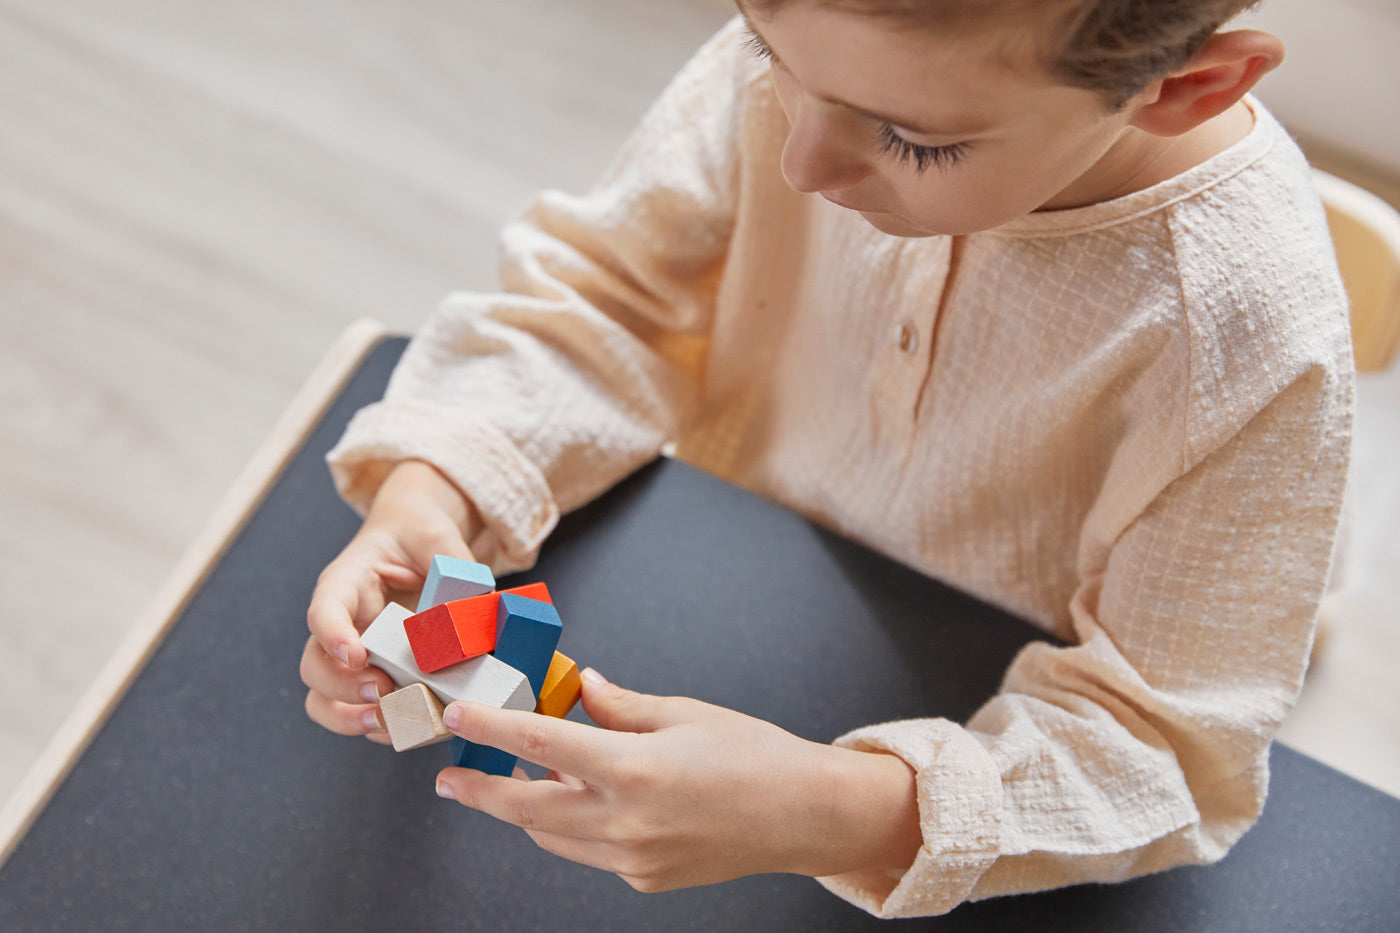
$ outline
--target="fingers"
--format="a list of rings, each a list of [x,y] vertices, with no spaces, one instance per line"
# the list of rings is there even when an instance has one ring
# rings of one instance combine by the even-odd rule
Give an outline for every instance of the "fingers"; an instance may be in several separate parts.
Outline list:
[[[367,654],[359,638],[359,632],[384,608],[386,597],[376,575],[361,565],[358,559],[344,555],[326,567],[317,582],[307,614],[307,622],[312,636],[326,654],[336,658],[349,669],[358,670],[366,666]]]
[[[573,787],[550,780],[524,780],[502,777],[462,768],[447,768],[438,775],[437,794],[531,832],[584,839],[594,839],[605,822],[606,808],[600,796],[590,789]]]
[[[312,691],[323,695],[329,699],[350,704],[377,704],[379,698],[396,689],[393,680],[376,667],[364,667],[359,670],[352,670],[335,658],[327,654],[316,639],[308,638],[301,661],[300,674],[305,685]]]
[[[307,714],[312,721],[332,732],[343,735],[366,735],[372,737],[383,735],[386,740],[385,728],[379,715],[377,705],[343,703],[312,691],[307,694],[305,706]]]
[[[307,640],[301,663],[301,678],[309,689],[306,701],[306,711],[311,720],[333,732],[344,735],[366,735],[386,741],[385,728],[378,710],[378,699],[394,689],[394,683],[384,672],[370,666],[354,672],[337,659],[327,655],[313,636]]]
[[[448,706],[444,714],[444,723],[456,734],[472,742],[491,746],[549,769],[576,776],[587,782],[595,782],[609,773],[619,751],[615,734],[585,724],[543,716],[532,711],[504,710],[476,703],[457,702]]]
[[[682,713],[676,698],[660,697],[636,692],[611,684],[593,668],[587,668],[581,673],[583,706],[590,718],[604,729],[616,732],[645,733],[655,732],[678,721]]]
[[[546,778],[576,789],[583,789],[588,785],[581,779],[572,775],[562,773],[555,770],[551,770],[547,772]]]

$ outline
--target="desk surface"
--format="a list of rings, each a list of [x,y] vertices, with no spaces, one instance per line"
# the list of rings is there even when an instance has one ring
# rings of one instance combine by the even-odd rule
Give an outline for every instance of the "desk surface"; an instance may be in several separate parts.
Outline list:
[[[321,731],[306,720],[297,668],[314,577],[356,529],[357,520],[334,496],[322,459],[355,409],[378,397],[403,344],[389,340],[374,351],[306,440],[0,872],[0,929],[229,929],[758,930],[887,928],[798,876],[763,876],[667,895],[638,895],[609,875],[549,857],[512,828],[436,798],[432,778],[444,764],[441,746],[402,754]],[[1008,661],[1036,630],[684,465],[664,461],[648,467],[598,502],[566,518],[527,580],[547,580],[566,623],[561,650],[635,689],[692,695],[766,718],[810,739],[826,740],[861,723],[918,715],[964,718],[993,693]],[[1284,748],[1275,747],[1272,795],[1259,824],[1218,867],[1181,869],[1111,887],[1086,887],[967,905],[947,917],[905,923],[940,930],[1395,930],[1400,910],[1400,802]]]

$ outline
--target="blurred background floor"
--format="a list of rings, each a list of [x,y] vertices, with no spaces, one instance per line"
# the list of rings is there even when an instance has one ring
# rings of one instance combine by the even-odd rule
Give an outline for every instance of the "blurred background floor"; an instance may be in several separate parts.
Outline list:
[[[633,123],[679,65],[730,13],[722,0],[419,0],[412,4],[341,0],[175,3],[168,0],[0,0],[0,659],[0,800],[8,796],[201,527],[308,373],[349,322],[366,315],[408,333],[449,290],[493,288],[496,229],[540,187],[582,190],[600,173]],[[1400,651],[1400,496],[1400,372],[1362,384],[1357,476],[1361,489],[1353,585],[1337,602],[1337,626],[1284,737],[1290,744],[1370,783],[1400,795],[1400,682],[1390,671]],[[1319,157],[1341,174],[1388,174],[1319,145]],[[268,658],[294,676],[298,658]]]

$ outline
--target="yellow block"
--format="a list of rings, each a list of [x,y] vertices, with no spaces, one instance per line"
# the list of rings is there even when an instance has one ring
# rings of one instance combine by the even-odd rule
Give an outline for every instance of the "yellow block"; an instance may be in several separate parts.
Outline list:
[[[556,651],[544,680],[536,708],[536,712],[558,718],[566,717],[581,696],[581,680],[577,664],[566,656]]]

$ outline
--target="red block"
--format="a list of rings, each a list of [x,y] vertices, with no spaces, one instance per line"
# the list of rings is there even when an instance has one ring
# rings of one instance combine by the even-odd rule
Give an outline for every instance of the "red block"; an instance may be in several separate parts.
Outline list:
[[[495,648],[498,592],[440,604],[410,617],[404,621],[405,632],[417,664],[422,672],[431,673],[480,655],[490,653]]]

